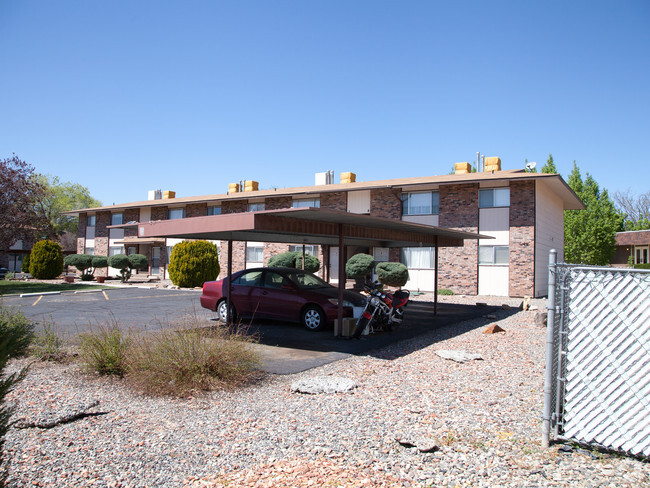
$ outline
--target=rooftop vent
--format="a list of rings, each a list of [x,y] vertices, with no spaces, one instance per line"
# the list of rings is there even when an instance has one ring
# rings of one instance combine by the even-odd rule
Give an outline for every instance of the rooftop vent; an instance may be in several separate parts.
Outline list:
[[[156,190],[152,190],[148,191],[148,200],[159,200],[163,198],[162,195],[162,190],[158,189]]]
[[[168,190],[163,192],[163,199],[174,199],[176,194],[175,191],[170,191]]]
[[[240,191],[240,187],[239,183],[230,183],[228,189],[228,193],[237,193]]]
[[[454,173],[457,174],[467,174],[472,172],[470,163],[466,162],[459,162],[454,164]]]
[[[247,180],[245,181],[244,190],[245,192],[258,191],[259,187],[259,183],[256,181],[251,180]]]
[[[356,180],[356,174],[351,172],[344,172],[342,173],[341,174],[341,183],[343,184],[350,183],[354,183]]]
[[[486,172],[497,171],[501,171],[501,161],[499,157],[485,157],[484,167],[484,171]]]
[[[333,170],[329,170],[329,171],[317,173],[315,175],[315,185],[324,185],[333,184],[334,182],[334,172]]]

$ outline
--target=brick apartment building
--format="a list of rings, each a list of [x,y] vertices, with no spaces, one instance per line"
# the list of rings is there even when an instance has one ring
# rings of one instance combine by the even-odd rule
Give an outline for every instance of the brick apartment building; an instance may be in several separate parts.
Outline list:
[[[353,173],[343,173],[341,183],[333,183],[333,173],[317,173],[314,186],[266,190],[259,190],[256,182],[247,182],[243,188],[233,183],[226,194],[176,198],[174,192],[149,192],[149,200],[103,207],[78,210],[69,214],[79,215],[77,252],[104,255],[140,253],[148,256],[150,263],[149,274],[165,277],[168,258],[174,245],[182,240],[175,238],[138,238],[137,223],[153,221],[297,207],[318,207],[425,224],[487,235],[494,239],[466,240],[463,248],[441,248],[439,252],[439,286],[458,293],[505,296],[544,296],[547,292],[548,252],[555,247],[563,257],[564,233],[563,210],[585,208],[580,200],[559,175],[528,173],[522,170],[500,170],[499,158],[487,158],[485,172],[470,173],[468,163],[456,163],[456,174],[362,182],[356,182]],[[379,261],[401,261],[409,267],[410,279],[406,287],[412,290],[432,291],[435,260],[434,247],[396,248],[345,248],[345,256],[349,257],[359,252],[371,253]],[[284,244],[257,242],[234,242],[232,270],[263,266],[273,254],[303,248]],[[330,281],[337,282],[339,248],[330,246],[307,246],[307,252],[317,255],[326,269],[324,274]],[[227,267],[225,251],[221,256],[222,277]],[[109,269],[114,276],[118,271]]]

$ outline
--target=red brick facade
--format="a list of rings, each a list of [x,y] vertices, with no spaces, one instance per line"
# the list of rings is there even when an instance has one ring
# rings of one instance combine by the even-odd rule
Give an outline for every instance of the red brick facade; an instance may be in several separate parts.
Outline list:
[[[387,188],[383,188],[381,189],[375,189],[371,190],[370,199],[370,215],[372,216],[396,219],[401,219],[402,213],[401,192]]]
[[[464,240],[464,247],[458,247],[440,248],[439,253],[439,287],[450,289],[457,293],[474,295],[478,293],[478,240]],[[441,186],[439,192],[440,209],[439,214],[439,226],[464,231],[478,233],[478,184],[464,184],[462,185],[449,185]]]
[[[510,260],[509,296],[534,296],[535,248],[535,181],[522,181],[510,183],[510,210],[509,214],[510,232],[509,240]]]

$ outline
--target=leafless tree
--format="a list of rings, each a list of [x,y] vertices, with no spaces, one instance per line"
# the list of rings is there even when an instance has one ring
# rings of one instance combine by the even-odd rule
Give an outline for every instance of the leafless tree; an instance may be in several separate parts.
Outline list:
[[[618,191],[614,193],[613,197],[616,204],[620,211],[626,215],[626,219],[625,224],[626,230],[642,230],[650,228],[650,191],[642,194],[636,197],[629,189],[623,192]]]

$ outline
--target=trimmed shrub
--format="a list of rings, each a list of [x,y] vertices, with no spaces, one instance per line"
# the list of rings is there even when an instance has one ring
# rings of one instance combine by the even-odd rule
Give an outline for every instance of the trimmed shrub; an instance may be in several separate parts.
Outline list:
[[[139,270],[148,269],[149,265],[148,259],[145,255],[139,254],[132,254],[128,255],[129,265],[130,269],[134,270]]]
[[[29,269],[31,252],[25,255],[24,255],[21,266],[21,272],[24,273],[29,273]]]
[[[108,257],[108,265],[119,270],[121,277],[121,282],[125,282],[129,279],[131,275],[130,266],[130,262],[128,256],[124,254],[119,254]]]
[[[98,256],[92,256],[92,265],[95,269],[108,267],[108,257],[106,256],[96,255]]]
[[[445,295],[450,296],[454,295],[454,294],[453,290],[441,288],[443,289],[438,289],[438,295]]]
[[[650,269],[650,263],[646,263],[642,264],[635,264],[634,267],[636,269]]]
[[[382,262],[377,264],[375,270],[377,274],[377,278],[380,283],[390,286],[400,287],[405,285],[409,278],[408,268],[404,264],[397,262]]]
[[[302,269],[302,251],[293,251],[291,252],[282,253],[271,257],[268,261],[267,266],[272,267],[282,267]],[[305,264],[305,271],[312,273],[317,272],[320,268],[320,262],[317,257],[306,253]]]
[[[34,324],[19,310],[0,305],[0,340],[8,339],[9,343],[9,349],[12,351],[10,357],[17,357],[25,355],[35,336],[34,331]]]
[[[63,257],[61,245],[53,241],[42,240],[36,243],[32,248],[29,266],[29,271],[32,276],[37,279],[53,279],[59,276],[63,270]]]
[[[220,269],[219,264],[218,247],[214,244],[204,240],[197,241],[184,241],[174,246],[172,251],[168,268],[169,276],[174,285],[181,287],[195,287],[202,286],[204,282],[215,280],[219,274]]]
[[[366,278],[371,274],[375,264],[374,257],[367,254],[360,253],[353,256],[346,262],[345,270],[347,277],[354,278]]]
[[[273,256],[268,260],[267,265],[269,267],[277,267],[296,268],[296,252],[287,252],[279,254]]]
[[[74,254],[64,257],[64,266],[73,266],[82,273],[81,278],[85,280],[91,279],[94,272],[93,263],[92,265],[93,256],[86,254]]]

